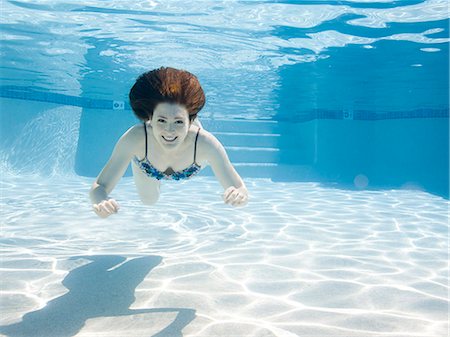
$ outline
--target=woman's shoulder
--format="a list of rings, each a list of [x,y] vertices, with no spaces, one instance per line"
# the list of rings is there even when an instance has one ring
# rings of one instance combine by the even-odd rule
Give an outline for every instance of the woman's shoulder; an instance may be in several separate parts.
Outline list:
[[[213,134],[206,130],[202,128],[198,130],[198,140],[199,144],[201,144],[205,146],[210,146],[220,141],[218,141],[218,140]]]
[[[144,137],[145,133],[144,126],[146,124],[142,123],[140,123],[132,126],[124,133],[122,137],[129,139],[137,140],[135,139],[138,138]]]
[[[145,141],[145,134],[144,125],[146,125],[142,123],[131,126],[123,135],[122,135],[119,141],[123,143],[128,147],[132,147],[139,146],[140,143]]]
[[[219,140],[213,134],[208,131],[204,129],[200,129],[199,133],[198,142],[198,147],[200,151],[201,152],[207,157],[218,152],[220,152],[223,150],[223,146]]]

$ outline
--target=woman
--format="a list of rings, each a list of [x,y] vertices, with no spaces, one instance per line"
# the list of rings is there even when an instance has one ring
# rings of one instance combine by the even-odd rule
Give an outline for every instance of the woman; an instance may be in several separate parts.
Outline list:
[[[116,201],[108,196],[123,175],[131,160],[134,179],[140,198],[144,204],[153,204],[158,200],[160,192],[160,181],[164,179],[179,180],[191,178],[207,165],[211,165],[214,174],[225,190],[223,197],[225,203],[235,206],[242,206],[247,203],[248,193],[243,181],[230,162],[222,144],[210,133],[203,129],[196,118],[205,103],[205,96],[197,78],[189,72],[172,68],[161,67],[141,75],[131,89],[129,96],[131,106],[135,114],[143,123],[131,127],[118,141],[109,160],[93,184],[90,193],[93,208],[97,215],[104,218],[118,212],[119,206]]]

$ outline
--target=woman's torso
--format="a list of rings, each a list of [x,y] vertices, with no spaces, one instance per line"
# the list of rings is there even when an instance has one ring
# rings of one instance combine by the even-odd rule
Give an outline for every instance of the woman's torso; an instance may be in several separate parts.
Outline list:
[[[196,125],[191,125],[188,130],[186,137],[180,145],[176,149],[170,150],[163,149],[157,142],[153,134],[152,127],[148,124],[140,124],[133,127],[133,138],[137,140],[133,149],[133,165],[135,165],[147,175],[152,178],[161,179],[170,179],[179,180],[189,178],[199,172],[201,168],[206,165],[201,143],[204,137],[201,135],[207,131],[201,130]]]

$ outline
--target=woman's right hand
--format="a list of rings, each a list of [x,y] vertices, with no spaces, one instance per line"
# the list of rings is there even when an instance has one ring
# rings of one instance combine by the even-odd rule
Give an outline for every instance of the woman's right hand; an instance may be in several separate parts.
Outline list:
[[[109,216],[118,212],[119,208],[119,206],[117,202],[113,199],[106,199],[108,200],[104,200],[97,204],[93,204],[93,208],[95,213],[101,218],[105,218]]]

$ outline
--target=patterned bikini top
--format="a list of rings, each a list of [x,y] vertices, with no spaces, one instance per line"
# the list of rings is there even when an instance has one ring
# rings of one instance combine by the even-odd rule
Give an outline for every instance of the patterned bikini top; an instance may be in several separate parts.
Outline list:
[[[147,131],[146,124],[144,124],[145,138],[145,157],[141,160],[135,156],[134,159],[135,164],[148,176],[155,179],[160,180],[164,179],[167,180],[179,180],[188,179],[197,174],[201,170],[201,166],[196,163],[196,150],[198,137],[200,130],[199,128],[195,139],[194,150],[194,155],[193,162],[190,166],[186,168],[181,171],[174,171],[170,168],[163,172],[154,167],[150,162],[147,157]]]

